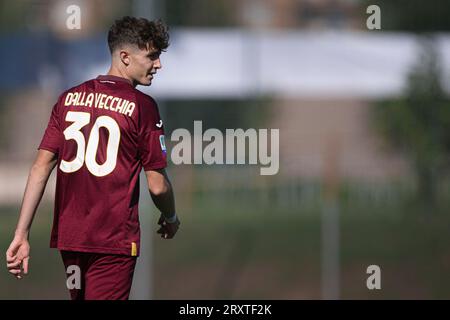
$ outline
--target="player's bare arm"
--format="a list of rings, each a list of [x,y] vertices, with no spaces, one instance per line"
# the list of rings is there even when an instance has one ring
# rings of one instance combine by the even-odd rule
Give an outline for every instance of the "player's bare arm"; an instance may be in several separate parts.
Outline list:
[[[149,190],[151,197],[157,208],[162,212],[158,222],[161,227],[157,232],[161,235],[162,238],[169,239],[173,238],[179,228],[180,222],[175,212],[175,204],[172,186],[164,168],[159,170],[153,170],[145,171]]]
[[[20,279],[22,275],[28,273],[28,267],[30,247],[28,240],[31,226],[33,219],[45,189],[49,177],[57,161],[57,156],[52,152],[45,150],[39,150],[36,158],[32,166],[29,174],[23,199],[21,207],[19,219],[15,232],[15,236],[6,253],[7,267],[10,273]]]

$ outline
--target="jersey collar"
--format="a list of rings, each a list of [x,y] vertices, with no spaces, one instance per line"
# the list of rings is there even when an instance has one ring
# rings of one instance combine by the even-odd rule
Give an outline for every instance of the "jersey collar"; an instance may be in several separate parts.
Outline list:
[[[129,84],[132,85],[131,81],[125,78],[117,76],[111,75],[100,75],[95,79],[99,80],[114,81],[124,82]]]

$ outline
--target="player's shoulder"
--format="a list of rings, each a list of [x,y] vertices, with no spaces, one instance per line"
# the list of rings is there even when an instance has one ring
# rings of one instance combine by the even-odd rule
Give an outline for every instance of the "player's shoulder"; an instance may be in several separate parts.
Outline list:
[[[65,90],[59,95],[58,100],[58,101],[62,101],[66,97],[68,93],[72,93],[81,91],[85,90],[86,87],[92,86],[95,79],[90,79],[78,84],[71,87]]]
[[[157,104],[154,98],[135,88],[133,88],[134,91],[136,95],[137,102],[142,105],[144,106],[148,106],[152,107],[157,108]]]
[[[157,104],[154,98],[135,88],[134,89],[136,93],[136,97],[138,112],[136,113],[139,120],[138,120],[141,125],[145,123],[156,123],[160,120],[160,116]]]
[[[73,86],[65,91],[69,92],[72,91],[77,91],[83,89],[85,89],[87,87],[93,86],[96,79],[97,78],[93,78],[88,80],[87,80],[78,84]]]
[[[135,93],[138,110],[139,115],[144,118],[148,116],[153,117],[158,117],[159,119],[159,112],[157,103],[154,98],[135,88],[133,88]]]

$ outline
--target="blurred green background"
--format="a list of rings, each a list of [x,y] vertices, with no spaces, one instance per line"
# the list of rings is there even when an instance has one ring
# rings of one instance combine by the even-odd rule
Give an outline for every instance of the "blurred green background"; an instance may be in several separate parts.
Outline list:
[[[27,175],[54,101],[63,90],[87,79],[93,71],[106,72],[108,60],[105,33],[114,19],[129,14],[164,19],[171,28],[172,39],[159,76],[148,92],[159,102],[168,137],[177,127],[193,131],[193,120],[203,120],[203,128],[276,128],[280,129],[280,171],[275,176],[261,176],[256,165],[169,165],[168,172],[174,187],[182,225],[174,241],[163,241],[156,236],[157,213],[145,189],[141,190],[141,221],[147,250],[142,253],[131,298],[138,299],[449,299],[450,242],[450,144],[449,57],[450,4],[445,1],[352,1],[348,0],[180,1],[75,1],[82,9],[83,29],[72,32],[65,30],[58,18],[58,10],[70,2],[19,0],[15,2],[0,1],[0,62],[5,75],[0,83],[0,248],[5,252],[12,239]],[[63,265],[58,252],[48,248],[52,220],[54,172],[32,227],[30,274],[20,282],[7,273],[6,266],[0,274],[0,299],[68,299]],[[205,52],[196,61],[175,59],[189,53],[183,45],[185,31],[212,32],[211,40],[223,31],[258,35],[254,41],[272,34],[267,46],[259,42],[247,61],[260,60],[258,68],[235,62],[236,56],[230,53],[215,57],[207,50],[214,45],[202,38]],[[217,92],[195,80],[202,77],[201,60],[207,65],[222,64],[244,78],[235,88],[232,76],[221,81],[230,90]],[[366,7],[376,3],[381,9],[381,30],[368,31]],[[370,264],[381,267],[381,290],[369,290],[366,284]],[[197,93],[188,95],[178,87],[174,79],[178,75]],[[220,77],[211,71],[205,83]],[[295,78],[290,79],[289,66],[295,71]],[[174,145],[167,138],[169,152]]]

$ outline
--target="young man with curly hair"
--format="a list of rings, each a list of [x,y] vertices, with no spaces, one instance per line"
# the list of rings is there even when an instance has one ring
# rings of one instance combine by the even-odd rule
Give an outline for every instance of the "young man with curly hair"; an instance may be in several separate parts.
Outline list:
[[[29,271],[30,247],[28,240],[32,222],[51,172],[56,166],[57,176],[53,224],[50,246],[60,250],[65,267],[77,267],[81,274],[81,286],[70,289],[71,298],[79,300],[92,299],[128,299],[136,262],[140,249],[140,231],[138,213],[139,189],[139,172],[144,169],[153,202],[161,212],[158,232],[163,239],[172,239],[179,227],[171,184],[164,169],[167,164],[163,125],[156,102],[149,96],[135,89],[137,85],[149,86],[161,66],[160,55],[169,45],[167,27],[160,21],[149,21],[142,18],[124,17],[113,24],[108,33],[108,43],[112,59],[111,66],[107,74],[85,82],[66,91],[60,96],[52,111],[48,125],[38,149],[37,156],[29,174],[14,238],[6,253],[8,271],[19,279]]]

